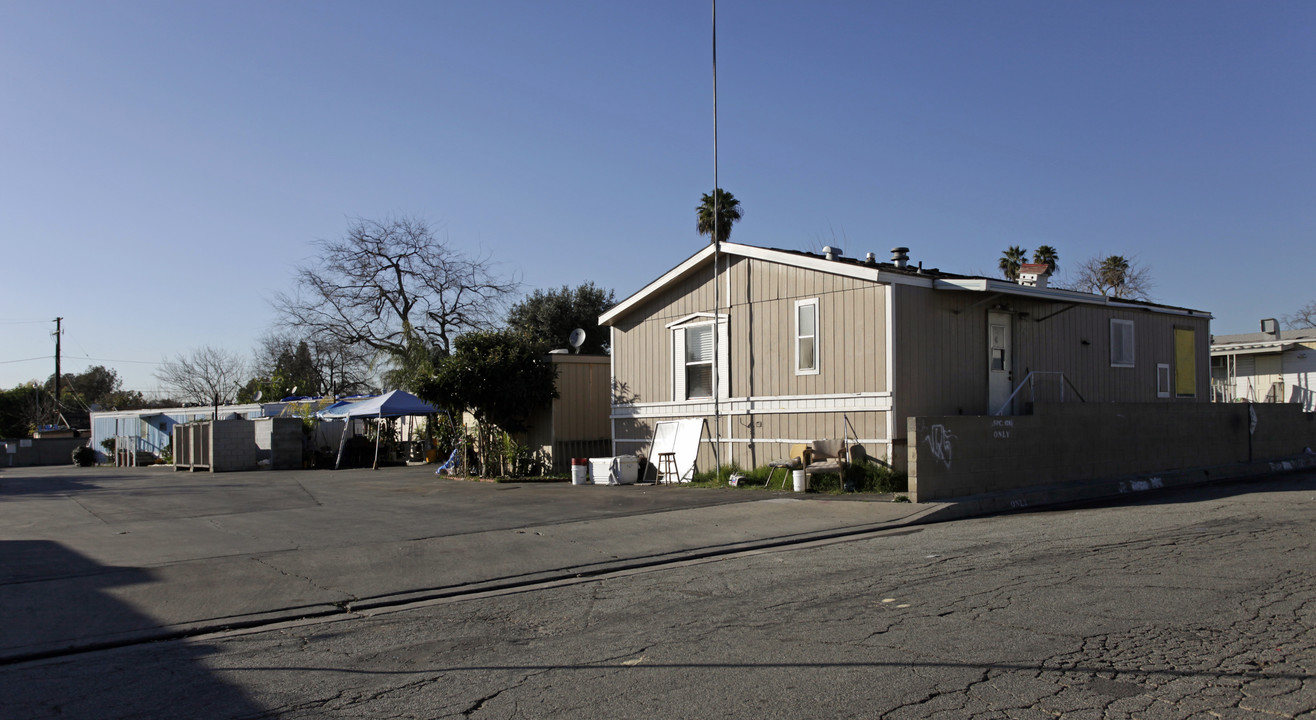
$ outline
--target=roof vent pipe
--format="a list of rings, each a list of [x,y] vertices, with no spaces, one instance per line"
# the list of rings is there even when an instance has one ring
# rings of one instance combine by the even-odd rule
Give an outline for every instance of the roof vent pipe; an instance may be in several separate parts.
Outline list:
[[[827,246],[822,248],[827,260],[833,261],[843,254],[843,250],[839,248],[835,248],[831,246]]]
[[[871,265],[876,263],[875,253],[871,252],[866,252],[865,263]]]
[[[897,268],[906,268],[909,258],[908,253],[910,248],[904,247],[896,247],[891,250],[892,256],[892,261]]]

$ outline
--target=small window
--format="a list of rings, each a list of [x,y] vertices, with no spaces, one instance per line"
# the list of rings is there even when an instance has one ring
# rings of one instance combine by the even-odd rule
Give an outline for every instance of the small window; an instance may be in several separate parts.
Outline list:
[[[1134,322],[1130,320],[1112,319],[1110,323],[1110,361],[1111,367],[1131,368],[1135,366],[1134,327]]]
[[[1170,398],[1171,373],[1169,365],[1164,363],[1159,363],[1156,369],[1157,393],[1157,398]]]
[[[990,327],[991,339],[991,354],[990,358],[991,364],[991,371],[996,372],[1006,372],[1006,326],[1001,324],[992,324]]]
[[[715,385],[717,398],[727,398],[729,385],[728,368],[729,358],[727,324],[725,320],[718,322],[705,321],[701,313],[669,325],[671,336],[672,400],[679,402],[691,400],[706,400],[714,397]]]
[[[795,373],[798,375],[819,374],[818,309],[818,299],[808,299],[795,302]]]
[[[712,398],[713,325],[703,325],[686,328],[685,356],[686,398]]]

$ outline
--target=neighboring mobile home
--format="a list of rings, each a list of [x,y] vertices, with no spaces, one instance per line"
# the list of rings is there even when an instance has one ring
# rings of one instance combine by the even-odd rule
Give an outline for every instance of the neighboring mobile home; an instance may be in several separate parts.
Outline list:
[[[1305,412],[1316,412],[1316,329],[1281,330],[1274,319],[1262,320],[1262,332],[1257,333],[1213,336],[1211,345],[1212,383],[1213,399],[1220,402],[1294,403],[1300,405]]]
[[[555,388],[559,396],[535,414],[528,423],[527,444],[547,461],[554,473],[570,473],[572,457],[604,456],[610,452],[610,361],[607,355],[571,354],[561,350],[547,355],[556,370]]]
[[[896,248],[891,262],[849,259],[828,247],[826,255],[722,243],[715,290],[713,245],[707,246],[601,316],[600,324],[611,327],[613,397],[611,416],[615,455],[642,451],[658,421],[677,418],[706,418],[707,432],[699,453],[698,468],[711,468],[715,435],[720,460],[752,468],[786,456],[791,444],[829,438],[856,437],[873,457],[904,467],[908,417],[1027,413],[1033,401],[1152,403],[1205,402],[1210,400],[1208,366],[1209,314],[1202,311],[1105,297],[1047,287],[1047,268],[1032,265],[1020,283],[946,273],[910,264],[906,248]]]

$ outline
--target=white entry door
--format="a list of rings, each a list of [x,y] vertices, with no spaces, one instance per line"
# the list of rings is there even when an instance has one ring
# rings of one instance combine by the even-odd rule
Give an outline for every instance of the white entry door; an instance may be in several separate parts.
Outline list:
[[[1012,332],[1012,316],[1006,313],[988,312],[988,351],[989,403],[988,412],[993,415],[1009,400],[1013,389]],[[1006,414],[1012,414],[1012,408],[1006,408]]]

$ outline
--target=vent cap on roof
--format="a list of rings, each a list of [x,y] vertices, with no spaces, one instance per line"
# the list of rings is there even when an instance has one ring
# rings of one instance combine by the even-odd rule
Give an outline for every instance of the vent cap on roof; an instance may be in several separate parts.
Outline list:
[[[897,247],[891,249],[892,257],[892,261],[897,268],[904,268],[907,266],[909,258],[909,247]]]
[[[825,246],[823,250],[827,260],[837,260],[843,253],[843,249],[830,246]]]

